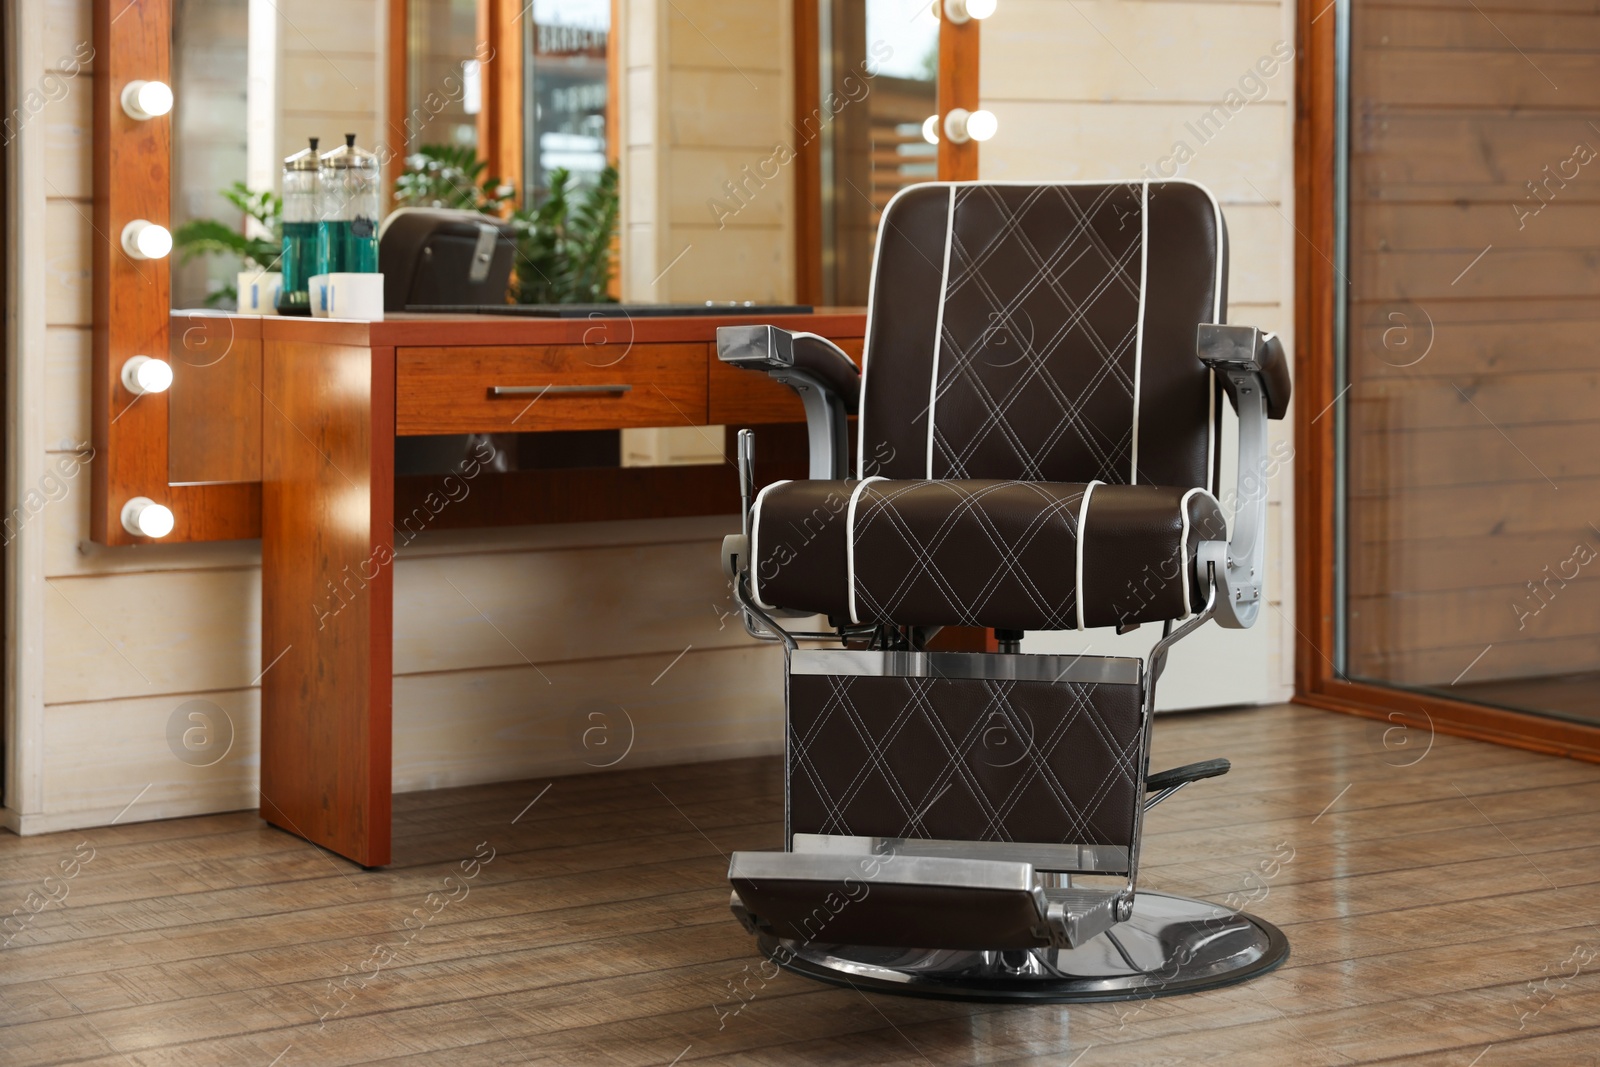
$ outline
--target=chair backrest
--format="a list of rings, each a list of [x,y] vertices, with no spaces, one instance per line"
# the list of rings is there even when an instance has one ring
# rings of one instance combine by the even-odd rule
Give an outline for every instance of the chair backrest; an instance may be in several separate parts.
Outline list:
[[[921,184],[901,190],[884,210],[874,259],[865,353],[858,475],[898,478],[979,478],[1216,488],[1221,390],[1196,355],[1196,326],[1225,320],[1228,241],[1219,206],[1206,188],[1187,181],[1041,183],[970,182]]]

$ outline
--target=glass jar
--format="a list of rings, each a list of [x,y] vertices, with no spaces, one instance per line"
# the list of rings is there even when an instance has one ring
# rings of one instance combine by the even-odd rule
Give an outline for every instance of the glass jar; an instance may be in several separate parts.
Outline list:
[[[317,152],[318,138],[309,138],[309,147],[293,154],[284,160],[282,174],[282,255],[280,267],[282,278],[276,307],[280,314],[307,315],[311,313],[308,289],[308,279],[321,272],[318,249],[319,187],[320,158]]]
[[[323,273],[376,273],[378,269],[378,223],[380,215],[380,170],[377,155],[355,148],[355,134],[346,134],[346,144],[322,155],[319,186],[319,207],[318,250]]]

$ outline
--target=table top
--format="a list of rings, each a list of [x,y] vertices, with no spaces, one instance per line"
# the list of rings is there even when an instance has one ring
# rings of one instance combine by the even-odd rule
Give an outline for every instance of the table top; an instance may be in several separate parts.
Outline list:
[[[242,335],[260,329],[261,340],[303,341],[376,347],[490,346],[520,344],[581,345],[628,343],[713,342],[718,326],[763,324],[835,337],[860,337],[865,331],[865,308],[819,308],[808,314],[754,316],[731,309],[723,315],[612,317],[589,319],[524,318],[465,314],[392,313],[381,322],[268,315],[254,316],[215,311],[173,311],[174,330],[202,320],[228,319],[229,328]]]

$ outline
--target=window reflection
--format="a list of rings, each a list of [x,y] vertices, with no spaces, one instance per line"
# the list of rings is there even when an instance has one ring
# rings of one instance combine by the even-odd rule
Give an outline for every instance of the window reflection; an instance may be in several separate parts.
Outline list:
[[[937,111],[938,18],[927,0],[821,0],[819,7],[819,101],[814,117],[821,171],[822,304],[855,306],[866,302],[874,240],[881,212],[899,188],[936,177],[936,146],[923,137],[923,122]],[[813,126],[803,120],[802,135],[810,137]]]
[[[537,203],[549,187],[551,173],[559,168],[570,172],[575,186],[594,183],[608,162],[608,52],[610,41],[610,0],[535,0],[524,36],[524,111],[526,124],[523,203]]]

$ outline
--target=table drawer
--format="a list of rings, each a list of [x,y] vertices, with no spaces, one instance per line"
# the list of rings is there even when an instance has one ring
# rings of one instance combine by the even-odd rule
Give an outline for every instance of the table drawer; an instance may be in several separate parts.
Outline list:
[[[635,344],[619,358],[613,346],[558,345],[544,346],[400,348],[396,350],[396,432],[400,435],[703,425],[707,422],[707,343]]]
[[[709,406],[708,421],[714,424],[747,424],[801,422],[805,419],[802,402],[794,391],[769,379],[765,374],[724,364],[718,358],[713,344],[709,353]],[[833,339],[857,364],[861,363],[864,337]]]

